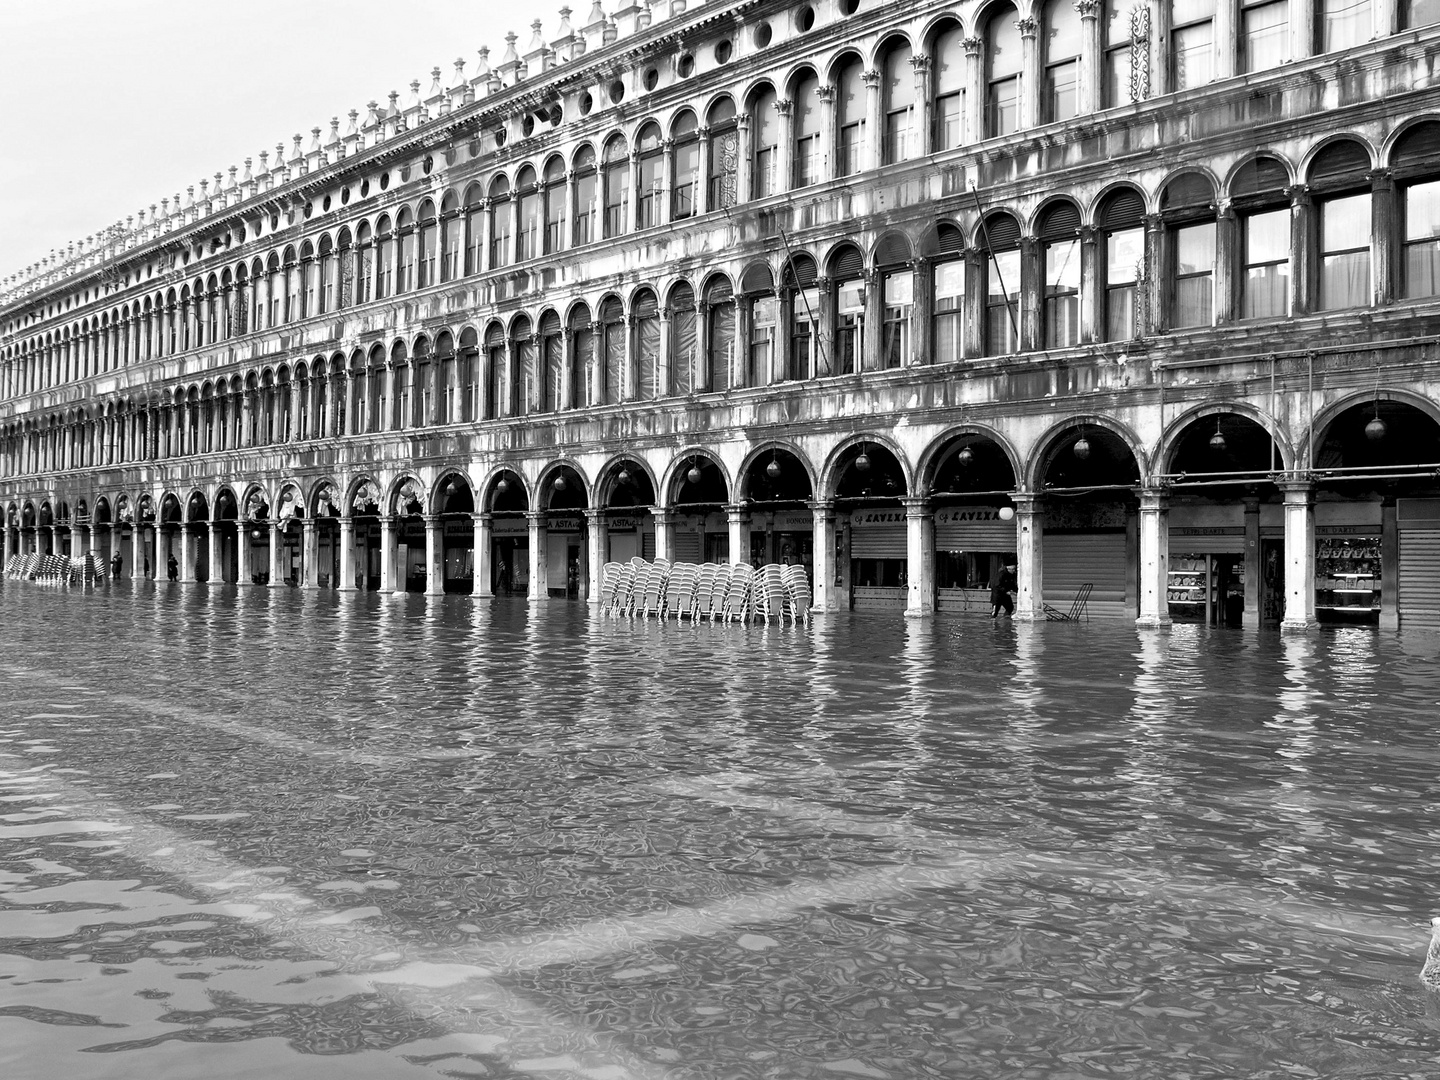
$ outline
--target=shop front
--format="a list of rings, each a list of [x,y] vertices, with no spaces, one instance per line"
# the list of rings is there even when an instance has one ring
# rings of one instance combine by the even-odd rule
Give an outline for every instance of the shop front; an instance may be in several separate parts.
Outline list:
[[[630,510],[620,512],[612,511],[607,520],[608,556],[606,562],[627,562],[636,557],[652,561],[655,556],[655,537],[653,519],[649,512]]]
[[[442,524],[444,577],[443,588],[445,593],[469,594],[473,591],[474,575],[474,530],[472,520],[467,516],[444,517]]]
[[[848,551],[850,606],[855,611],[903,611],[906,605],[908,580],[906,515],[902,507],[893,507],[857,509],[851,512],[843,530]]]
[[[1440,631],[1440,498],[1402,498],[1397,500],[1395,510],[1398,535],[1398,628],[1405,631],[1414,630]]]
[[[1247,538],[1244,504],[1238,503],[1173,504],[1169,511],[1169,543],[1167,605],[1172,622],[1235,626],[1244,624]]]
[[[507,512],[495,514],[491,526],[492,548],[491,571],[491,587],[495,596],[526,596],[529,588],[529,541],[527,521],[522,513]]]
[[[555,512],[546,516],[546,580],[548,597],[558,599],[579,599],[584,565],[583,517],[579,512]]]
[[[1138,534],[1131,509],[1124,502],[1091,502],[1053,499],[1047,502],[1044,517],[1042,576],[1044,603],[1066,613],[1087,584],[1090,588],[1086,610],[1089,618],[1134,618],[1138,612],[1137,593]]]
[[[1315,596],[1316,618],[1321,624],[1379,626],[1382,607],[1382,585],[1396,570],[1382,554],[1384,547],[1381,501],[1317,501],[1315,505]]]
[[[802,565],[809,579],[813,580],[814,557],[813,542],[813,514],[808,511],[789,510],[767,512],[753,512],[751,516],[750,553],[752,566],[762,566],[767,564]]]
[[[1015,523],[1012,510],[1007,520],[999,506],[954,505],[938,507],[934,515],[936,594],[936,611],[946,614],[988,614],[990,610],[990,588],[1007,563],[1014,563],[1017,548]]]

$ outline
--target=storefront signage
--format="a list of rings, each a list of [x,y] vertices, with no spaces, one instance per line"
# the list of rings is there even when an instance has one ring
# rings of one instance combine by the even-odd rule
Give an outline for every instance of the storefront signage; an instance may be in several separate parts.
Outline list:
[[[851,514],[851,526],[893,524],[905,524],[907,514],[903,511],[858,511]]]
[[[473,538],[473,523],[466,520],[448,520],[443,523],[443,534],[447,537],[460,537]]]
[[[626,516],[622,517],[612,517],[608,519],[607,526],[610,531],[620,531],[633,530],[639,528],[639,518],[631,516]]]
[[[557,515],[548,516],[546,524],[549,531],[558,532],[578,532],[581,528],[581,518],[577,515]]]
[[[1244,526],[1214,526],[1212,527],[1191,527],[1171,528],[1168,533],[1173,537],[1224,536],[1243,536],[1245,532]]]
[[[988,507],[968,507],[964,508],[942,508],[935,513],[935,520],[936,524],[995,522],[1001,521],[998,508]]]

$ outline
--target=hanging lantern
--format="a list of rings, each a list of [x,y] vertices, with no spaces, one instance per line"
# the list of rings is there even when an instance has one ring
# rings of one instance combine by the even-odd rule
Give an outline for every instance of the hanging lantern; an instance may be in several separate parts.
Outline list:
[[[973,464],[974,458],[974,452],[970,447],[966,446],[959,451],[956,457],[957,463],[962,467],[968,467]]]
[[[869,471],[871,467],[871,462],[867,454],[862,450],[855,460],[854,464],[857,471],[864,473]]]
[[[1378,441],[1384,439],[1387,433],[1388,427],[1385,421],[1379,417],[1377,409],[1377,414],[1367,423],[1364,429],[1365,434],[1368,440],[1373,441]]]
[[[568,482],[563,475],[559,475],[555,479],[552,486],[554,491],[562,492],[568,489]]]
[[[617,475],[617,483],[622,486],[629,486],[632,481],[632,476],[628,468],[622,468]]]
[[[782,469],[777,460],[772,457],[772,461],[766,466],[766,474],[772,480],[778,479],[782,473]]]
[[[496,483],[496,490],[497,494],[504,494],[509,490],[510,484],[507,477],[502,476]]]
[[[1083,435],[1073,444],[1072,449],[1075,457],[1081,460],[1086,460],[1090,456],[1091,448],[1087,438]]]
[[[1013,519],[1015,515],[1015,511],[1013,507],[1009,506],[1004,506],[999,509],[998,514],[999,518],[1003,521],[1009,521]]]
[[[1216,453],[1223,453],[1227,447],[1227,441],[1220,427],[1220,422],[1217,416],[1217,424],[1215,433],[1209,438],[1209,446],[1212,451]]]
[[[445,490],[445,494],[448,496],[453,496],[458,489],[457,481],[452,477],[447,483]]]
[[[702,477],[702,473],[698,465],[692,464],[686,473],[686,477],[689,483],[693,485],[698,485],[701,481]]]

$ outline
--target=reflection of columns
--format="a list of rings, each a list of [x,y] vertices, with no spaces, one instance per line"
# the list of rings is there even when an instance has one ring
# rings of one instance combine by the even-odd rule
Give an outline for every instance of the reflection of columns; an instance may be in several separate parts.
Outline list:
[[[136,524],[131,531],[131,545],[132,549],[131,570],[130,576],[133,581],[142,580],[145,576],[144,527]]]
[[[1262,566],[1260,547],[1260,499],[1251,497],[1244,500],[1244,537],[1243,571],[1244,577],[1244,606],[1241,625],[1248,628],[1254,628],[1260,625],[1261,614],[1260,589]]]
[[[549,600],[548,584],[547,532],[545,511],[526,513],[529,544],[529,598],[531,602]]]
[[[428,515],[424,518],[426,551],[426,595],[444,595],[444,576],[442,534],[443,524],[439,515]]]
[[[188,523],[181,523],[178,527],[180,539],[180,550],[177,580],[187,583],[195,580],[192,562],[194,551],[191,532]]]
[[[339,520],[340,550],[340,579],[337,585],[340,591],[355,591],[354,576],[354,563],[355,547],[353,518],[343,515]]]
[[[655,560],[673,560],[675,517],[674,511],[669,508],[656,507],[651,513],[655,529]]]
[[[935,607],[934,567],[935,563],[934,538],[934,518],[926,500],[919,497],[909,497],[903,500],[906,514],[907,560],[907,596],[906,617],[924,617],[933,615]]]
[[[472,515],[473,529],[473,548],[472,552],[473,582],[472,594],[477,597],[493,597],[492,584],[491,555],[492,555],[491,515],[486,513],[477,513]]]
[[[302,536],[301,585],[308,589],[318,587],[318,524],[315,519],[306,517],[302,522]]]
[[[749,522],[747,508],[743,505],[727,505],[726,509],[728,529],[729,559],[731,564],[749,563]]]
[[[224,577],[220,556],[220,546],[221,536],[219,523],[211,520],[207,525],[207,569],[206,578],[209,583],[214,584],[223,583]]]
[[[1381,630],[1396,631],[1400,629],[1398,614],[1398,588],[1399,548],[1397,506],[1393,496],[1388,495],[1383,498],[1381,509],[1381,553],[1380,579],[1381,607],[1379,615],[1379,626]]]
[[[1029,492],[1014,492],[1011,497],[1016,509],[1017,581],[1017,606],[1014,618],[1020,621],[1044,621],[1043,604],[1043,544],[1044,512],[1041,497]]]
[[[812,550],[814,579],[812,585],[814,609],[818,611],[835,611],[838,607],[834,589],[835,567],[835,511],[833,502],[817,501],[811,504],[813,516],[813,531]]]
[[[589,539],[588,551],[589,579],[588,602],[593,605],[600,604],[601,585],[603,578],[603,567],[608,546],[608,531],[606,509],[585,509],[584,514],[588,525]]]
[[[1169,625],[1171,621],[1168,609],[1168,562],[1169,548],[1168,525],[1168,490],[1145,487],[1140,493],[1139,520],[1139,613],[1136,625],[1145,628],[1161,628]]]
[[[278,520],[273,520],[269,523],[270,533],[269,564],[269,586],[273,588],[282,584],[281,563],[280,558],[283,533]]]
[[[394,517],[383,514],[380,518],[381,536],[380,536],[381,552],[380,592],[385,593],[393,592],[395,583]]]
[[[1282,632],[1305,632],[1317,627],[1314,605],[1315,589],[1314,583],[1315,553],[1314,500],[1313,485],[1307,480],[1286,480],[1279,483],[1284,498],[1285,596],[1285,609],[1281,627]]]

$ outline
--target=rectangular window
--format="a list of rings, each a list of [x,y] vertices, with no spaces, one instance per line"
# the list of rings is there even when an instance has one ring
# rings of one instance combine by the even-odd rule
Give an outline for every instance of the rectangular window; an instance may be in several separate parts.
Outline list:
[[[882,328],[882,347],[881,366],[886,369],[899,368],[905,364],[909,356],[910,325],[913,308],[913,273],[908,269],[884,274],[883,283],[884,312]]]
[[[1109,233],[1105,237],[1104,341],[1123,341],[1136,337],[1139,330],[1136,316],[1137,291],[1144,264],[1144,231],[1138,227]]]
[[[1289,274],[1291,211],[1287,208],[1250,215],[1244,219],[1245,269],[1243,284],[1242,318],[1261,318],[1286,316],[1289,312]]]
[[[604,236],[608,238],[620,236],[625,230],[625,211],[629,196],[630,178],[628,165],[622,165],[606,168],[604,180]]]
[[[858,371],[864,310],[864,284],[859,280],[841,283],[837,288],[836,353],[836,374],[852,374]]]
[[[775,172],[777,153],[776,146],[764,146],[757,149],[755,156],[753,198],[763,198],[773,194],[777,191]]]
[[[1213,286],[1216,245],[1216,225],[1212,222],[1176,228],[1173,234],[1175,268],[1173,306],[1171,325],[1177,328],[1209,326],[1214,322]]]
[[[417,253],[416,248],[417,236],[415,231],[412,229],[402,235],[400,242],[400,254],[397,267],[396,286],[396,292],[403,292],[415,287],[415,269]]]
[[[1044,313],[1045,345],[1047,349],[1071,347],[1079,342],[1079,325],[1080,244],[1078,240],[1067,240],[1047,244],[1044,251],[1045,269],[1045,294]]]
[[[333,255],[323,257],[321,262],[322,272],[322,283],[319,312],[323,313],[335,310],[334,303],[338,270],[338,261]]]
[[[464,219],[458,216],[445,219],[443,227],[443,242],[444,246],[441,261],[441,280],[446,282],[455,280],[459,275],[459,257],[464,241]]]
[[[1440,295],[1440,180],[1414,184],[1405,188],[1404,207],[1405,219],[1404,236],[1405,294],[1407,298],[1422,298]]]
[[[956,149],[961,145],[964,92],[956,92],[936,98],[934,120],[935,125],[934,142],[936,150]]]
[[[991,137],[1006,135],[1018,130],[1019,75],[991,82],[989,89],[987,134]]]
[[[1251,72],[1267,70],[1283,65],[1290,60],[1289,0],[1248,0],[1241,14],[1242,24],[1242,59],[1244,71]]]
[[[468,243],[466,248],[464,272],[468,275],[481,272],[482,241],[484,217],[482,211],[476,209],[467,213],[466,219],[467,223]]]
[[[1013,250],[994,253],[988,257],[986,305],[986,339],[987,355],[1009,355],[1018,351],[1017,329],[1019,320],[1020,278],[1020,251]]]
[[[786,379],[805,379],[810,377],[812,370],[811,352],[817,332],[815,322],[819,314],[819,291],[812,288],[794,293],[792,303],[792,314],[790,370],[785,373]]]
[[[1074,118],[1078,112],[1078,61],[1073,60],[1049,66],[1045,73],[1046,122],[1057,122]]]
[[[908,159],[911,152],[911,110],[907,108],[894,111],[885,116],[884,160],[887,165]]]
[[[1213,25],[1216,0],[1172,0],[1172,89],[1183,90],[1203,85],[1212,80],[1214,72]]]
[[[862,142],[862,126],[859,122],[842,126],[839,133],[839,176],[854,175],[860,171],[860,154]]]
[[[1403,9],[1404,13],[1403,26],[1407,29],[1413,29],[1427,26],[1440,22],[1440,0],[1407,0]]]
[[[1328,200],[1320,204],[1321,267],[1320,308],[1324,310],[1363,307],[1369,306],[1372,300],[1370,267],[1371,221],[1369,192],[1341,198]]]
[[[1134,6],[1129,0],[1107,0],[1105,20],[1104,60],[1104,107],[1112,107],[1132,103],[1131,78],[1132,22]]]
[[[696,211],[696,179],[699,168],[699,142],[691,141],[678,145],[675,149],[675,158],[674,169],[675,173],[671,212],[673,220],[680,220],[694,215]]]
[[[749,353],[749,386],[760,386],[768,383],[773,366],[775,335],[778,322],[778,300],[771,295],[753,298]]]
[[[963,312],[966,263],[962,259],[937,264],[934,268],[934,362],[948,363],[960,361],[963,354]]]
[[[594,225],[597,212],[596,176],[593,172],[577,176],[575,183],[575,213],[573,242],[577,246],[588,244],[596,238]]]
[[[640,161],[639,228],[651,228],[659,225],[662,188],[663,155],[655,153],[645,155]]]
[[[1321,52],[1331,52],[1359,45],[1369,40],[1374,32],[1371,0],[1322,0]]]
[[[795,187],[805,187],[820,181],[820,161],[819,156],[820,138],[817,133],[798,139],[796,145],[795,176]]]
[[[491,268],[509,265],[513,257],[513,247],[511,233],[512,211],[511,204],[507,201],[497,203],[491,213],[491,226],[492,232],[491,241],[490,264]]]

